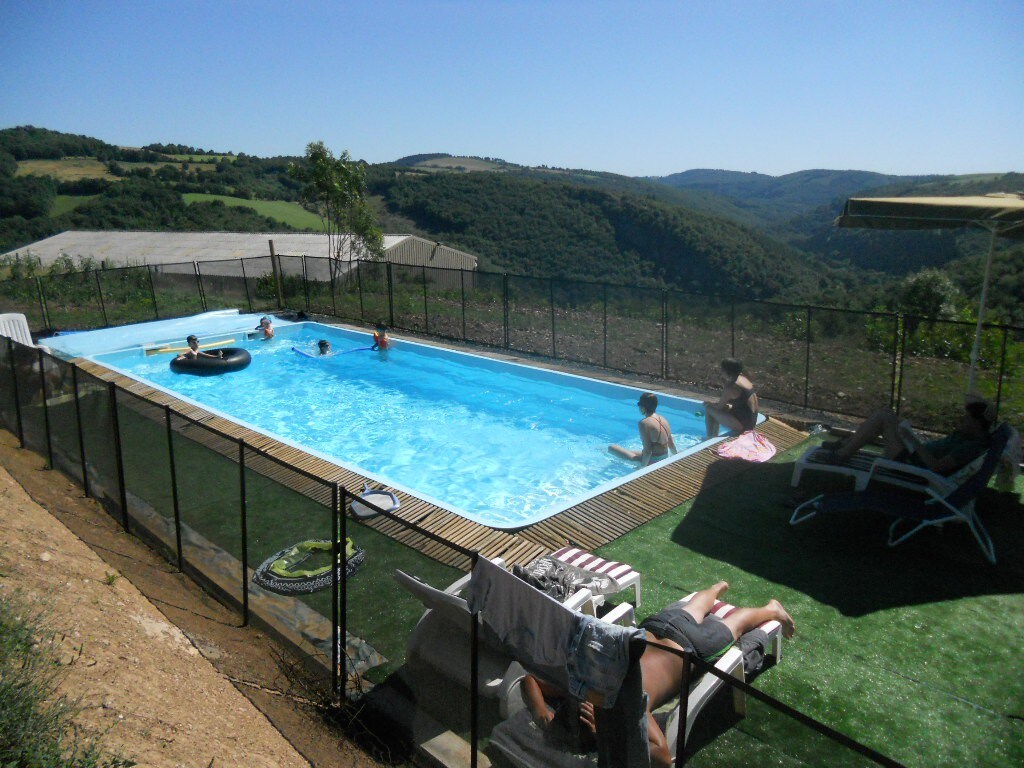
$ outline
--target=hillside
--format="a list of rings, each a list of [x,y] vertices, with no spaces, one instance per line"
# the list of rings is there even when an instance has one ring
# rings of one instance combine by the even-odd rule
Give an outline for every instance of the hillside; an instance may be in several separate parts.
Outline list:
[[[585,171],[522,168],[489,158],[456,158],[435,153],[368,168],[369,191],[383,222],[479,254],[482,268],[524,275],[612,281],[763,298],[811,296],[819,289],[826,271],[809,263],[794,250],[730,220],[699,211],[701,194],[675,190],[643,180]],[[299,189],[287,166],[301,158],[256,158],[177,145],[152,145],[139,149],[127,149],[34,128],[0,131],[0,154],[6,153],[0,192],[0,247],[6,250],[64,229],[150,229],[263,231],[289,228],[280,218],[301,226],[301,218],[267,205],[267,201],[295,202]]]
[[[965,294],[959,304],[969,306],[979,287],[970,277],[979,271],[984,239],[968,233],[908,233],[837,230],[831,224],[845,198],[856,194],[959,194],[1024,188],[1021,174],[903,177],[860,171],[810,170],[778,177],[725,171],[695,170],[658,178],[636,178],[582,169],[519,166],[497,158],[431,153],[366,167],[371,202],[385,231],[415,234],[479,254],[482,268],[520,274],[674,287],[682,290],[862,308],[889,307],[901,279],[925,267],[945,270]],[[254,231],[321,228],[298,204],[300,186],[287,170],[297,157],[262,158],[177,144],[151,144],[141,148],[120,148],[95,139],[28,127],[0,130],[0,251],[9,250],[65,229],[120,229]],[[1015,249],[997,256],[992,301],[1000,318],[1024,320],[1024,261]]]
[[[860,193],[899,183],[916,185],[936,177],[902,177],[862,171],[807,170],[776,177],[758,173],[746,173],[718,170],[691,170],[655,179],[661,183],[676,189],[700,191],[726,198],[755,214],[765,226],[784,222],[793,217]]]
[[[551,276],[675,286],[684,290],[762,297],[805,294],[819,288],[819,278],[797,252],[726,219],[715,218],[650,196],[574,183],[561,176],[542,178],[530,172],[453,174],[422,173],[378,174],[371,182],[371,190],[381,196],[390,212],[402,215],[434,236],[480,255],[482,268],[541,277]]]
[[[864,306],[889,306],[894,283],[923,269],[941,269],[963,293],[962,302],[975,305],[980,289],[983,256],[989,244],[986,233],[962,230],[911,232],[837,229],[832,225],[846,198],[853,196],[948,196],[1024,190],[1024,173],[992,173],[951,176],[895,176],[859,171],[806,171],[775,177],[762,174],[712,170],[693,170],[658,178],[657,182],[679,189],[699,191],[725,199],[750,215],[744,221],[803,253],[821,260],[842,274],[852,273],[864,278],[871,273],[881,276],[876,289],[859,294]],[[1024,244],[1001,242],[994,257],[990,302],[992,317],[1019,324],[1024,324]],[[843,303],[835,294],[825,303]]]

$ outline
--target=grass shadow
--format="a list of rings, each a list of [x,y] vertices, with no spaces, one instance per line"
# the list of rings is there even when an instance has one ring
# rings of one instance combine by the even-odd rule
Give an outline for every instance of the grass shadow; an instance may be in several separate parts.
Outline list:
[[[990,594],[1008,594],[1024,592],[1024,573],[1019,558],[1024,549],[1024,531],[1019,524],[1024,508],[1018,495],[985,491],[977,502],[981,517],[996,544],[997,566],[987,564],[966,525],[950,524],[941,529],[925,530],[895,549],[885,545],[891,517],[871,512],[816,517],[795,527],[788,524],[795,502],[789,484],[792,468],[790,461],[751,465],[738,472],[729,460],[711,464],[701,489],[688,512],[671,534],[672,542],[800,592],[849,616],[859,616],[885,609]],[[805,494],[845,488],[834,483]]]

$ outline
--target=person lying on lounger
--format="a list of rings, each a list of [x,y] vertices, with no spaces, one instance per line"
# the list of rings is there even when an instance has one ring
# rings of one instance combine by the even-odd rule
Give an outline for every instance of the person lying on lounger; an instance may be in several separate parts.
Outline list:
[[[683,658],[657,645],[694,652],[703,660],[714,664],[742,635],[767,621],[774,620],[781,622],[783,637],[790,638],[795,634],[795,625],[791,617],[778,600],[773,599],[763,606],[738,608],[723,619],[709,613],[728,587],[728,582],[721,581],[699,592],[687,602],[674,602],[638,625],[647,631],[648,644],[640,659],[644,689],[648,697],[648,734],[652,766],[672,766],[674,755],[670,755],[666,738],[651,713],[680,694]]]
[[[576,700],[565,691],[528,673],[523,680],[523,694],[537,727],[555,735],[555,740],[575,753],[591,752],[596,749],[596,726],[594,708],[590,702]]]
[[[648,699],[647,721],[649,746],[652,766],[672,766],[674,756],[669,752],[667,739],[651,713],[679,696],[683,669],[683,657],[664,648],[693,652],[705,662],[714,663],[743,635],[767,621],[775,620],[781,623],[783,636],[790,639],[795,633],[795,625],[791,617],[778,600],[773,599],[761,607],[738,608],[723,619],[710,613],[715,604],[728,589],[728,582],[721,581],[695,594],[688,602],[677,601],[641,622],[638,626],[646,630],[648,643],[640,659],[644,690]],[[556,707],[567,695],[529,675],[524,681],[524,694],[536,722],[541,728],[548,728],[555,719]],[[595,732],[595,722],[592,705],[582,701],[579,705],[580,732]]]
[[[877,411],[864,421],[847,440],[823,442],[823,459],[835,463],[844,463],[870,441],[880,437],[884,445],[883,455],[887,458],[923,467],[939,474],[948,475],[968,464],[987,450],[990,431],[995,419],[995,406],[976,396],[968,396],[958,427],[950,436],[923,442],[910,428],[907,422],[900,422],[893,412],[887,408]]]

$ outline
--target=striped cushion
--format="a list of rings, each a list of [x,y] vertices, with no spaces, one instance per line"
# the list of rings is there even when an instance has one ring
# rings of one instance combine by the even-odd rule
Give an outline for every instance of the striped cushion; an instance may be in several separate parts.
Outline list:
[[[589,572],[606,576],[613,580],[617,584],[621,584],[634,575],[640,576],[629,564],[613,561],[608,561],[582,549],[567,546],[553,553],[552,557],[560,561]]]

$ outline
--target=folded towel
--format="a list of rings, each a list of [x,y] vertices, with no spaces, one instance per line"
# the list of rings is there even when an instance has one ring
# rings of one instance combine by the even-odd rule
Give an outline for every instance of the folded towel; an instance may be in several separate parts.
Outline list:
[[[735,439],[721,444],[716,449],[719,456],[726,458],[737,458],[755,462],[763,462],[772,458],[775,454],[777,449],[765,436],[751,430],[743,433]]]

